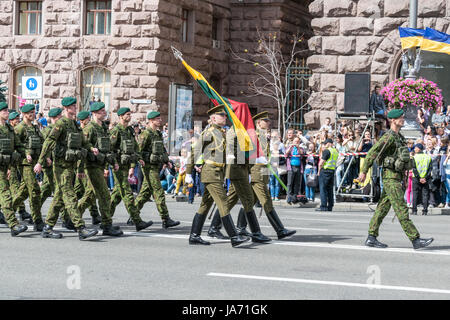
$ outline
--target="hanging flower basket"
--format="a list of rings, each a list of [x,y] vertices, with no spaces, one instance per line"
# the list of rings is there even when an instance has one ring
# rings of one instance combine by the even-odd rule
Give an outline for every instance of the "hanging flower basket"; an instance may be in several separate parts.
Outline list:
[[[400,78],[390,83],[380,91],[391,108],[403,109],[410,105],[418,107],[423,107],[426,109],[435,109],[443,106],[443,101],[442,90],[438,88],[437,84],[431,81],[422,78],[415,80]]]

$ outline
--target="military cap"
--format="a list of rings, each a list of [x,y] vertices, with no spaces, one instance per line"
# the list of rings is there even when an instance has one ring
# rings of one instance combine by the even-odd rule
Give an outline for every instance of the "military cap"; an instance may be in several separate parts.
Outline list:
[[[117,111],[117,115],[120,116],[126,114],[127,112],[131,112],[131,109],[127,107],[123,107],[121,108]]]
[[[219,105],[209,109],[207,113],[208,113],[208,115],[218,114],[222,114],[224,115],[226,114],[225,109],[225,105],[221,104]]]
[[[15,119],[16,118],[21,114],[17,113],[19,112],[13,111],[11,112],[10,113],[8,119],[11,120]]]
[[[76,103],[76,98],[72,97],[65,97],[64,99],[63,97],[61,104],[65,107],[70,106]]]
[[[265,112],[262,112],[254,116],[253,115],[253,119],[254,121],[261,120],[270,120],[268,115],[268,111],[263,111]]]
[[[390,119],[396,119],[401,117],[404,113],[405,112],[401,109],[393,109],[388,113],[387,117]]]
[[[93,103],[90,107],[90,112],[93,112],[101,110],[103,108],[105,108],[105,104],[102,102],[97,102]]]
[[[21,108],[21,112],[24,113],[25,113],[35,110],[35,105],[31,104],[27,104],[25,105]]]
[[[147,119],[153,119],[160,116],[160,112],[154,111],[150,111],[147,115]]]
[[[55,117],[59,115],[59,113],[60,115],[63,109],[61,108],[53,108],[49,110],[48,116],[51,117]]]
[[[4,109],[7,109],[8,108],[8,104],[5,102],[0,102],[0,111]]]
[[[80,111],[77,116],[79,118],[77,119],[84,120],[90,116],[90,112],[88,111],[83,110],[85,111]]]

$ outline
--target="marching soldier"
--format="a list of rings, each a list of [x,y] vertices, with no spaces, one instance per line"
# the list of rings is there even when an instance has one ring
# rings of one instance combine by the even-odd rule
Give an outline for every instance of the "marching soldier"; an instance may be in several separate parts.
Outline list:
[[[253,206],[258,199],[267,216],[270,223],[276,232],[278,239],[282,239],[291,236],[297,232],[294,230],[289,230],[285,229],[276,212],[273,206],[271,195],[268,189],[269,175],[267,164],[261,163],[256,163],[251,166],[250,172],[251,176],[251,185],[254,197]],[[267,131],[270,125],[270,121],[267,111],[256,114],[253,118],[257,128],[256,132],[258,139],[267,161],[270,157],[270,147],[269,142],[267,139]],[[245,230],[246,224],[246,219],[238,218],[238,229]],[[238,215],[244,215],[242,208]],[[239,225],[240,221],[243,225]]]
[[[16,236],[28,229],[28,226],[19,224],[12,206],[12,197],[8,177],[8,173],[12,165],[16,164],[21,160],[25,153],[24,148],[14,131],[14,130],[7,122],[9,115],[7,102],[0,102],[0,201],[1,207],[4,213],[6,222],[11,230],[11,235]]]
[[[159,177],[160,165],[167,164],[171,169],[171,164],[167,152],[164,147],[162,134],[158,129],[161,125],[161,121],[160,113],[156,111],[150,111],[147,116],[147,128],[141,134],[139,138],[139,150],[141,153],[146,164],[146,166],[142,168],[144,173],[144,181],[139,193],[139,194],[135,200],[136,206],[139,211],[143,208],[144,204],[149,200],[151,195],[153,194],[157,208],[162,220],[162,225],[165,229],[179,225],[180,221],[173,221],[169,216],[168,210],[166,205],[164,192]]]
[[[17,195],[19,191],[20,185],[18,174],[18,170],[17,166],[11,166],[9,181],[10,187],[13,195]],[[25,205],[23,201],[18,207],[19,208],[18,212],[21,220],[26,222],[32,223],[32,219],[30,214],[25,210]],[[9,114],[9,123],[14,129],[20,122],[20,113],[14,111]],[[3,215],[0,211],[0,223],[6,224],[6,219],[5,221]]]
[[[192,152],[186,171],[186,184],[193,183],[191,174],[196,161],[194,160],[202,154],[205,163],[202,169],[201,180],[205,186],[205,190],[199,210],[195,215],[193,221],[189,240],[189,244],[196,244],[209,245],[210,243],[203,240],[200,236],[207,214],[214,202],[215,202],[218,208],[224,228],[230,237],[232,246],[236,247],[250,240],[250,238],[238,234],[229,211],[227,204],[227,195],[225,189],[223,188],[224,176],[226,142],[223,127],[226,123],[226,115],[223,104],[210,109],[208,112],[211,122],[211,126],[203,131],[200,140],[195,146],[194,152]]]
[[[49,158],[49,161],[44,163],[43,166],[44,175],[42,184],[41,185],[41,208],[47,199],[47,198],[54,194],[55,188],[53,169],[54,152],[52,152]],[[50,124],[42,130],[44,141],[49,135],[56,122],[62,117],[63,108],[53,108],[49,110],[48,115],[50,119]],[[70,230],[76,230],[65,208],[61,212],[62,226]]]
[[[89,189],[88,179],[84,173],[81,178],[77,177],[75,182],[74,189],[77,196],[78,201],[78,207],[82,215],[85,211],[85,207],[89,207],[89,209],[92,219],[92,224],[96,225],[100,224],[102,220],[101,220],[96,202],[95,197],[92,196],[94,191]],[[85,127],[86,128],[90,122],[90,115],[89,111],[83,111],[79,112],[77,116],[80,122],[80,126],[83,132],[86,137]],[[87,193],[89,193],[89,197],[84,198],[82,197]],[[94,141],[90,141],[93,146],[97,143]],[[91,201],[90,203],[83,202],[88,199]],[[79,200],[83,198],[84,201],[82,202]],[[86,170],[82,171],[85,172]],[[79,208],[84,207],[81,209]]]
[[[39,174],[42,170],[42,166],[45,162],[50,163],[49,158],[54,149],[54,158],[53,162],[54,166],[55,192],[46,220],[46,224],[42,233],[42,237],[55,239],[62,238],[62,234],[53,230],[58,218],[60,211],[65,207],[69,214],[70,218],[79,234],[79,239],[82,240],[96,235],[98,231],[95,229],[87,229],[83,220],[77,208],[77,198],[73,188],[73,183],[76,172],[81,173],[81,168],[77,163],[82,162],[87,154],[87,149],[97,155],[99,150],[95,148],[85,139],[80,127],[76,124],[76,114],[77,108],[76,99],[72,97],[66,97],[62,99],[62,105],[64,108],[64,116],[56,122],[53,128],[45,141],[38,161],[35,167],[34,171]]]
[[[429,187],[429,183],[431,179],[432,165],[432,159],[430,155],[423,153],[424,146],[421,144],[416,144],[414,150],[415,148],[415,153],[412,170],[413,172],[412,186],[413,192],[413,201],[412,214],[417,216],[417,205],[419,198],[420,192],[422,195],[423,215],[427,215],[428,210],[430,190]]]
[[[111,150],[118,155],[119,169],[113,172],[115,183],[111,198],[110,212],[112,217],[115,211],[116,206],[123,200],[126,208],[131,218],[135,225],[137,231],[145,229],[152,225],[153,221],[145,222],[140,218],[140,213],[135,204],[135,200],[128,179],[134,175],[134,168],[138,160],[143,168],[146,164],[142,159],[139,148],[134,136],[134,131],[132,127],[128,125],[131,119],[131,112],[130,108],[120,108],[117,112],[119,119],[119,124],[112,130],[110,134]]]
[[[21,143],[25,148],[26,159],[23,159],[19,167],[22,179],[18,192],[15,194],[12,205],[15,211],[28,197],[30,206],[32,218],[34,225],[34,231],[42,231],[44,227],[44,222],[42,221],[41,208],[41,199],[40,188],[33,169],[39,157],[44,139],[37,125],[32,124],[35,118],[35,105],[31,104],[27,104],[22,107],[21,111],[23,116],[23,121],[14,128],[15,132]]]
[[[93,118],[83,129],[84,135],[89,142],[99,150],[99,154],[96,156],[92,153],[88,153],[86,161],[85,172],[87,176],[85,179],[85,192],[78,204],[79,211],[83,213],[88,205],[95,205],[98,198],[101,215],[101,228],[103,231],[103,235],[118,236],[124,235],[119,226],[113,227],[110,211],[110,206],[111,198],[105,178],[109,173],[108,164],[112,165],[116,172],[119,168],[116,157],[111,151],[108,128],[103,122],[107,115],[104,102],[97,102],[92,104],[90,108]],[[82,122],[87,115],[80,112],[78,117]],[[84,112],[89,114],[89,112],[85,111]]]
[[[376,239],[378,235],[379,228],[384,218],[388,213],[392,205],[396,215],[405,233],[413,244],[414,249],[424,248],[433,242],[433,238],[425,239],[420,238],[420,234],[410,219],[408,210],[404,196],[404,192],[402,185],[406,170],[410,170],[412,166],[409,151],[406,145],[406,140],[399,132],[404,124],[404,111],[400,109],[393,109],[388,113],[388,117],[391,121],[391,129],[385,134],[381,138],[370,150],[366,158],[359,177],[359,181],[365,181],[367,172],[375,161],[383,167],[382,177],[383,181],[383,190],[374,215],[370,223],[369,232],[365,245],[371,247],[384,248],[388,246],[380,242]]]

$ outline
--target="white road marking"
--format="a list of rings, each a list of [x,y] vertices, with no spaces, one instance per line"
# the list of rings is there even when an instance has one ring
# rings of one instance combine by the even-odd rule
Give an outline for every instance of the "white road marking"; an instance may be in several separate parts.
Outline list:
[[[357,287],[361,288],[374,289],[388,290],[403,291],[420,292],[427,293],[450,294],[450,290],[427,288],[409,287],[401,286],[379,285],[368,284],[347,282],[314,280],[304,279],[289,278],[273,277],[259,276],[236,274],[214,273],[208,273],[207,276],[219,277],[236,278],[244,279],[261,280],[271,281],[288,282],[312,284],[335,286]]]
[[[345,220],[341,220],[323,219],[303,218],[291,217],[286,217],[283,219],[291,220],[310,221],[332,222],[349,223],[369,224],[369,219],[366,221]],[[368,218],[370,218],[369,216]]]

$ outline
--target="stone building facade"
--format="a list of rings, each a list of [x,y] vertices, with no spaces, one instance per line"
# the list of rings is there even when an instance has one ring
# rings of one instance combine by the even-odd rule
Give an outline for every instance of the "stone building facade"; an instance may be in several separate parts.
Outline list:
[[[288,33],[309,28],[308,1],[278,0],[259,1],[255,0],[115,0],[109,1],[63,0],[51,0],[33,1],[40,2],[40,33],[30,29],[36,17],[23,21],[23,10],[32,8],[22,4],[26,1],[0,0],[0,77],[9,87],[9,104],[16,109],[21,90],[20,78],[29,74],[43,76],[43,96],[40,100],[41,110],[45,112],[52,107],[59,106],[61,97],[70,95],[77,96],[84,106],[92,96],[104,100],[114,120],[114,111],[123,106],[131,107],[134,119],[143,118],[148,110],[156,109],[162,112],[163,119],[167,119],[170,82],[193,83],[192,79],[172,54],[170,47],[174,46],[182,52],[187,62],[210,80],[222,94],[232,99],[249,103],[256,111],[273,110],[274,103],[257,97],[249,99],[242,95],[251,76],[249,67],[236,64],[230,56],[229,50],[230,46],[237,52],[255,40],[257,27],[264,32]],[[105,8],[110,11],[110,30],[104,34],[90,34],[89,28],[100,28],[101,19],[93,23],[88,13],[92,7],[103,8],[103,2],[108,3]],[[194,98],[194,119],[205,120],[209,101],[197,86]],[[153,99],[152,105],[131,105],[129,99]],[[22,28],[28,29],[38,34],[22,34]],[[213,47],[212,29],[219,44]]]
[[[309,41],[309,47],[312,54],[308,59],[308,66],[313,70],[313,75],[310,81],[310,85],[313,92],[309,100],[312,110],[304,116],[306,124],[311,127],[318,127],[320,121],[329,115],[333,120],[336,110],[342,111],[344,107],[344,88],[346,72],[370,72],[372,85],[377,84],[383,85],[398,78],[401,64],[401,46],[397,27],[409,27],[409,0],[315,0],[309,6],[309,11],[313,18],[311,24],[314,35]],[[450,33],[450,0],[427,0],[419,2],[417,28],[424,28],[429,27],[443,32]],[[438,83],[442,88],[448,84],[448,76],[444,75]],[[446,91],[447,98],[450,93],[449,87]],[[434,75],[441,71],[435,70]]]

